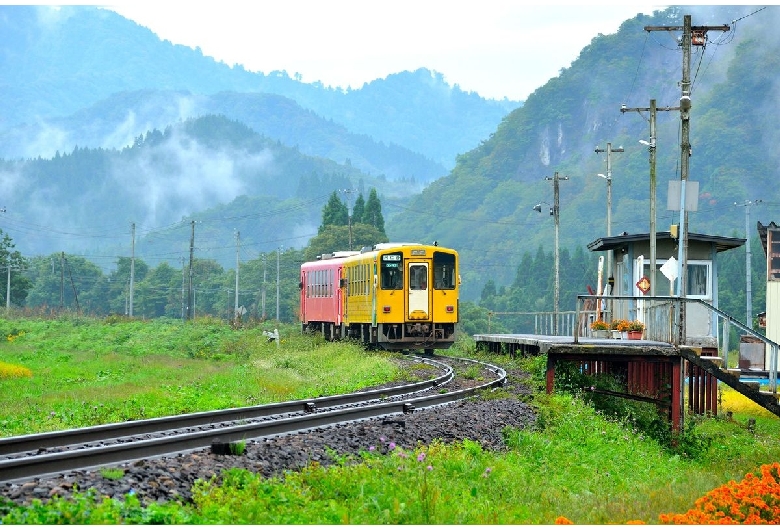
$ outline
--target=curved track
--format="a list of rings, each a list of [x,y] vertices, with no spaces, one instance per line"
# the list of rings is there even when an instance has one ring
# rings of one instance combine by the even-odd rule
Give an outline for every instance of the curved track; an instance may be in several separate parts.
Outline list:
[[[445,357],[425,357],[417,360],[442,369],[441,375],[423,382],[348,394],[264,405],[128,422],[78,429],[0,439],[0,480],[11,480],[43,476],[55,473],[198,449],[211,445],[272,436],[381,416],[412,413],[417,408],[426,408],[461,400],[476,394],[484,389],[504,385],[507,373],[501,368],[475,360]],[[445,387],[457,376],[447,361],[479,364],[482,371],[490,372],[493,379],[485,383],[451,391]],[[437,392],[432,394],[413,396],[427,392]]]

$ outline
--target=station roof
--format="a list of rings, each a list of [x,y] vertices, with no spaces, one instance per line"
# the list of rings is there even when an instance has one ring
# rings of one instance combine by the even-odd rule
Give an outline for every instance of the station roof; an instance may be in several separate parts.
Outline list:
[[[650,233],[634,234],[628,234],[624,233],[620,235],[600,238],[588,244],[587,247],[590,251],[607,251],[621,248],[628,243],[645,242],[649,242],[650,238]],[[720,252],[740,247],[745,243],[746,239],[742,238],[734,238],[694,233],[688,232],[688,238],[689,244],[692,242],[711,243],[715,244],[717,252]],[[656,241],[673,239],[670,232],[656,232]]]

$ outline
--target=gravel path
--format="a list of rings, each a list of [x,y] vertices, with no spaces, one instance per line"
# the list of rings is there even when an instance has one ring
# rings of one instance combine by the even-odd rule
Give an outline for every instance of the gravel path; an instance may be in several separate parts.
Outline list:
[[[22,482],[0,483],[0,496],[21,504],[27,504],[33,499],[48,499],[56,496],[69,497],[74,489],[83,492],[93,487],[101,495],[120,499],[133,490],[143,504],[176,500],[191,501],[190,489],[196,478],[208,479],[224,470],[236,467],[244,468],[268,477],[280,474],[285,470],[298,470],[314,460],[325,466],[334,463],[325,450],[329,448],[341,455],[354,454],[373,446],[382,451],[391,442],[408,449],[437,440],[447,443],[468,439],[478,441],[485,449],[500,450],[504,447],[501,433],[504,426],[525,427],[535,422],[535,415],[531,407],[518,398],[528,394],[529,390],[523,383],[526,374],[507,371],[507,383],[500,391],[509,397],[487,399],[477,398],[388,418],[367,420],[294,434],[248,441],[244,455],[215,455],[208,449],[156,459],[142,460],[110,467],[124,469],[124,477],[114,480],[103,478],[99,470],[82,471]]]

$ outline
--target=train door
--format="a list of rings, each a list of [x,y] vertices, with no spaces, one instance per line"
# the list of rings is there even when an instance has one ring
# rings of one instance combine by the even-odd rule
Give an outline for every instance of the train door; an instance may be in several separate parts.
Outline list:
[[[305,271],[301,271],[300,288],[300,319],[302,323],[307,323],[306,315],[307,311],[306,310],[308,300],[307,299],[307,276]]]
[[[407,305],[408,311],[408,318],[411,320],[430,320],[429,293],[429,264],[426,262],[410,262],[406,263],[408,268],[407,272],[409,284],[408,299]]]
[[[338,267],[334,286],[336,299],[335,303],[336,307],[337,317],[336,325],[339,326],[342,324],[343,316],[343,289],[341,288],[342,267]]]

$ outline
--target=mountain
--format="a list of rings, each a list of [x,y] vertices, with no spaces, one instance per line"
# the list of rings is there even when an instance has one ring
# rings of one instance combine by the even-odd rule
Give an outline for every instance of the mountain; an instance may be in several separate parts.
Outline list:
[[[409,183],[394,184],[362,173],[354,167],[307,155],[276,140],[259,135],[244,124],[219,116],[207,116],[175,124],[137,138],[132,146],[121,150],[81,148],[50,159],[0,161],[0,190],[10,209],[3,219],[3,231],[12,233],[18,250],[28,256],[63,251],[97,259],[108,258],[107,269],[118,256],[129,253],[131,223],[136,225],[139,242],[151,264],[188,254],[190,221],[197,221],[199,257],[218,259],[219,249],[232,244],[234,230],[242,232],[245,248],[258,252],[271,250],[281,243],[304,246],[320,225],[322,208],[333,190],[357,188],[367,197],[370,187],[380,187],[387,196],[402,193]],[[230,258],[219,255],[221,263],[231,263]]]
[[[364,134],[354,134],[345,127],[305,109],[287,97],[265,93],[218,92],[212,95],[194,94],[188,91],[158,90],[147,89],[130,92],[119,92],[69,116],[17,126],[0,133],[0,158],[21,158],[52,157],[58,152],[69,152],[76,146],[86,147],[119,148],[133,144],[136,138],[153,129],[161,129],[184,120],[212,115],[220,115],[247,125],[260,134],[297,148],[305,154],[350,164],[367,174],[382,175],[391,180],[411,180],[421,185],[447,174],[447,169],[419,153],[394,144],[386,145]]]
[[[255,73],[244,70],[240,65],[229,66],[204,56],[201,51],[163,41],[150,31],[108,10],[84,6],[0,6],[0,68],[3,72],[0,95],[4,103],[0,116],[0,133],[21,125],[39,131],[38,137],[54,144],[64,136],[70,143],[56,148],[64,151],[86,144],[67,129],[59,136],[47,126],[53,118],[68,118],[93,105],[106,106],[116,93],[131,92],[138,97],[151,91],[183,91],[198,95],[215,95],[219,93],[270,94],[285,96],[304,108],[347,129],[354,135],[365,135],[389,146],[396,145],[418,153],[438,165],[450,169],[457,155],[471,148],[490,133],[505,114],[518,106],[518,102],[488,100],[446,84],[440,74],[424,69],[396,74],[372,82],[357,90],[343,90],[323,86],[319,83],[306,84],[290,78],[286,72]],[[3,157],[32,157],[50,152],[31,153],[28,149],[23,152],[2,152]],[[142,122],[130,131],[117,131],[119,136],[145,134]],[[86,122],[75,126],[78,131],[93,126]],[[198,117],[181,108],[185,118]],[[115,145],[88,145],[88,147],[123,147]]]
[[[749,199],[763,198],[762,209],[753,208],[753,216],[770,221],[780,205],[778,129],[773,123],[780,110],[776,88],[780,45],[773,31],[780,14],[779,7],[715,6],[711,7],[674,7],[625,21],[615,35],[597,35],[572,64],[527,98],[523,105],[506,116],[493,134],[460,158],[450,175],[433,183],[386,224],[390,239],[436,241],[462,251],[464,296],[468,299],[478,298],[488,278],[503,286],[525,273],[519,268],[523,255],[554,246],[554,219],[546,214],[554,201],[552,179],[556,173],[569,179],[560,181],[560,248],[570,252],[606,234],[606,185],[597,175],[607,173],[605,154],[596,154],[595,147],[623,146],[625,151],[612,154],[612,234],[649,232],[650,196],[648,150],[639,140],[649,140],[649,112],[627,109],[648,108],[654,98],[659,108],[679,105],[683,58],[675,37],[682,32],[647,32],[645,26],[682,26],[684,14],[691,14],[693,26],[730,24],[731,32],[708,31],[706,47],[694,47],[691,59],[692,88],[690,181],[699,182],[698,211],[689,212],[689,231],[745,237],[744,211],[733,204]],[[679,222],[679,211],[667,210],[667,182],[680,180],[680,111],[658,111],[657,116],[657,231],[662,231]],[[587,252],[592,259],[589,265],[595,283],[596,257]],[[533,209],[540,203],[542,215]]]

